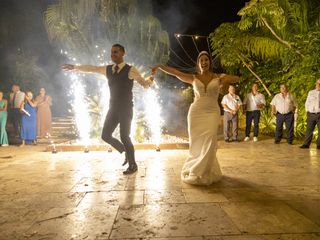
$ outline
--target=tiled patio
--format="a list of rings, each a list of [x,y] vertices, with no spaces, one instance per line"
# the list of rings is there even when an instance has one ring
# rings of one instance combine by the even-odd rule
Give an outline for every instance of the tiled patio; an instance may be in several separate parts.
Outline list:
[[[17,239],[55,239],[59,240],[70,239],[107,239],[208,240],[311,240],[320,239],[320,151],[313,147],[309,150],[301,149],[296,145],[291,146],[285,143],[274,145],[272,138],[255,143],[251,142],[229,143],[219,142],[218,157],[224,176],[221,182],[205,187],[187,185],[180,181],[180,170],[188,150],[163,150],[159,152],[151,150],[136,150],[139,172],[129,177],[122,174],[122,156],[115,152],[110,153],[102,151],[85,153],[81,152],[60,152],[56,154],[44,152],[45,146],[28,146],[24,148],[13,146],[0,149],[0,239],[10,240]]]

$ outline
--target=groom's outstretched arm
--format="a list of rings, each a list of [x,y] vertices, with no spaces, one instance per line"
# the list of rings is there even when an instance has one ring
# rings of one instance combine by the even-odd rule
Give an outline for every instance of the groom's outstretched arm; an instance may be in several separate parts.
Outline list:
[[[76,70],[74,71],[86,72],[93,73],[104,74],[102,75],[106,76],[106,66],[102,66],[84,65],[78,65],[68,64],[64,64],[62,67],[63,70],[69,71]]]

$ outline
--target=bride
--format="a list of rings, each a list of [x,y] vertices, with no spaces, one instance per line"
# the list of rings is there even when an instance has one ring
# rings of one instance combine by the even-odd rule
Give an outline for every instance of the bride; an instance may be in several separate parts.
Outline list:
[[[153,75],[159,69],[166,73],[174,76],[183,82],[192,84],[194,91],[194,100],[190,107],[188,114],[189,153],[189,157],[185,161],[181,173],[181,180],[187,183],[198,185],[209,185],[219,180],[222,175],[220,167],[216,157],[217,143],[217,134],[219,122],[220,110],[218,103],[219,90],[222,85],[226,85],[239,81],[239,77],[230,75],[213,73],[212,69],[212,62],[208,52],[203,51],[198,54],[196,70],[197,68],[197,72],[195,75],[181,72],[174,68],[160,64],[153,67],[152,70]]]

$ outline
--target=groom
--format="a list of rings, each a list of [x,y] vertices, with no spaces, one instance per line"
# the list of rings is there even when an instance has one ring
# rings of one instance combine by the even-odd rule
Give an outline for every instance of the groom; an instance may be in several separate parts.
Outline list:
[[[122,174],[131,174],[139,170],[135,161],[134,147],[130,138],[131,123],[133,115],[133,95],[132,91],[133,85],[133,80],[135,80],[144,87],[147,88],[152,84],[152,77],[146,80],[140,74],[136,68],[125,63],[124,60],[125,50],[123,46],[119,44],[114,44],[111,49],[111,59],[115,64],[104,66],[78,65],[66,64],[61,68],[64,70],[75,70],[83,72],[99,73],[105,75],[107,78],[110,91],[110,98],[109,109],[104,124],[102,132],[102,139],[121,153],[125,151],[125,160],[123,165],[129,163],[129,167]],[[113,133],[118,124],[120,125],[120,141],[112,136]]]

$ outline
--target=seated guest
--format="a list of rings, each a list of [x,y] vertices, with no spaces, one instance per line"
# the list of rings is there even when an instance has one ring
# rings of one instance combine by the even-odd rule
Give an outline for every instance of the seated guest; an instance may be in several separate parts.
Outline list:
[[[7,146],[8,146],[8,138],[6,130],[7,116],[7,100],[3,99],[3,92],[0,92],[0,145],[4,147]]]
[[[36,116],[37,116],[36,106],[37,106],[35,101],[33,99],[33,95],[29,90],[26,94],[25,99],[22,103],[20,109],[20,110],[22,114],[22,119],[21,136],[22,142],[21,146],[24,146],[26,142],[29,143],[33,143],[35,146],[36,142],[37,130],[36,126],[37,122]]]

